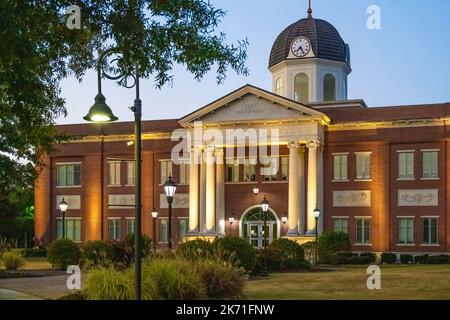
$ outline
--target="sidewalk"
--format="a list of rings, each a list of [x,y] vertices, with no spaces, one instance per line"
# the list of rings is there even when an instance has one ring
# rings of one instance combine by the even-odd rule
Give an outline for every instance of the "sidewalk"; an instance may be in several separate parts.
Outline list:
[[[22,293],[10,290],[2,289],[0,287],[0,300],[41,300],[40,298]]]

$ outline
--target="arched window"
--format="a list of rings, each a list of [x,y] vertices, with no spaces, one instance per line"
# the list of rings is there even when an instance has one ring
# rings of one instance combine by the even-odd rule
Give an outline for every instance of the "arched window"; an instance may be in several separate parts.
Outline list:
[[[335,101],[336,99],[336,81],[334,76],[330,74],[326,74],[324,78],[324,84],[323,82],[324,92],[324,101]]]
[[[294,99],[296,102],[305,103],[309,102],[309,80],[307,75],[303,73],[299,73],[295,78],[294,83]]]
[[[278,95],[282,95],[283,93],[283,82],[281,78],[278,78],[276,82],[276,94]]]

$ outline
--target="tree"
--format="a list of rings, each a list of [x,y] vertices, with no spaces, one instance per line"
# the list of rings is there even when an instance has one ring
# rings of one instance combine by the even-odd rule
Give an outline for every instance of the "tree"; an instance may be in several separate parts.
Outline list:
[[[66,25],[68,1],[58,0],[1,0],[0,5],[2,16],[0,20],[0,128],[0,198],[7,197],[11,189],[9,181],[15,181],[14,187],[25,188],[32,186],[35,177],[33,165],[39,164],[40,155],[51,152],[54,144],[66,139],[59,135],[54,126],[56,117],[67,114],[60,92],[60,80],[72,74],[81,82],[86,70],[95,67],[99,53],[113,46],[123,56],[116,70],[126,75],[132,75],[137,65],[142,78],[154,77],[156,87],[160,88],[173,80],[172,69],[175,64],[184,64],[198,81],[215,66],[218,84],[223,81],[229,69],[245,75],[249,72],[245,66],[247,41],[241,41],[234,45],[227,45],[225,34],[216,30],[225,13],[204,0],[109,0],[91,1],[87,0],[73,1],[81,10],[81,29],[70,30]]]

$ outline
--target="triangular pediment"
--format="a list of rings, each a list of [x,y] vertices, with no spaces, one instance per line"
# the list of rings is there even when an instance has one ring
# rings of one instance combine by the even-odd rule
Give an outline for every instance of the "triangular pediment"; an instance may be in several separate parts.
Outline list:
[[[216,124],[274,121],[301,120],[322,120],[329,123],[329,118],[321,112],[304,105],[250,85],[245,86],[186,116],[180,120],[180,124],[185,127],[192,125],[196,121],[201,121],[206,124]]]

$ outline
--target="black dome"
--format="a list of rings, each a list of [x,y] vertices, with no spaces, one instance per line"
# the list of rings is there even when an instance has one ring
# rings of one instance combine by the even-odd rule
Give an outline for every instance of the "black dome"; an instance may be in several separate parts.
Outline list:
[[[300,20],[287,27],[277,38],[272,48],[269,63],[269,68],[285,60],[289,56],[291,43],[298,37],[303,36],[309,39],[316,57],[336,61],[347,62],[346,55],[347,50],[346,45],[336,28],[326,21],[309,17]]]

